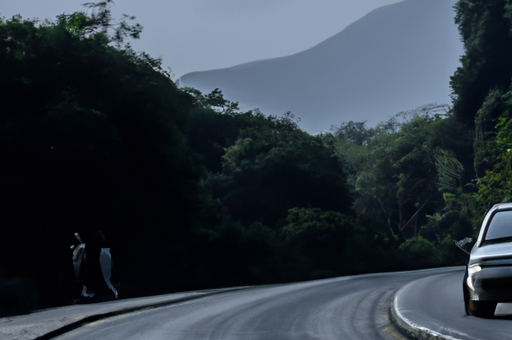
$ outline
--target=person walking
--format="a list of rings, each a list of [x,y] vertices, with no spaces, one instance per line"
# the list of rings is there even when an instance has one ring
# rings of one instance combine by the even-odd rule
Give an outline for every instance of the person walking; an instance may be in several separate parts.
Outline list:
[[[77,281],[82,284],[82,289],[80,295],[80,302],[91,302],[104,301],[118,298],[118,292],[111,282],[112,264],[112,259],[109,248],[104,247],[105,241],[105,234],[100,230],[96,230],[90,233],[86,239],[86,243],[82,243],[75,249],[73,259]],[[81,243],[82,242],[78,234],[75,234]]]

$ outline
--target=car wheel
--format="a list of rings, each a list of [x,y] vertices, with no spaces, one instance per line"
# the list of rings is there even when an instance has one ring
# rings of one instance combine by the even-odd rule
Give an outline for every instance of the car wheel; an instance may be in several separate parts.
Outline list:
[[[487,301],[469,301],[468,305],[468,309],[470,314],[477,317],[488,318],[493,318],[494,316],[497,305],[497,302]]]

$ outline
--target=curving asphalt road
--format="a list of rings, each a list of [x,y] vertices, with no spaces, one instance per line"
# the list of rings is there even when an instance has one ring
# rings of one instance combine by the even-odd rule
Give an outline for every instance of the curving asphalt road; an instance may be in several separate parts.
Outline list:
[[[409,272],[373,274],[314,281],[293,284],[261,286],[202,298],[151,310],[117,316],[89,324],[57,338],[58,339],[104,340],[131,339],[261,339],[370,339],[404,339],[390,324],[388,310],[396,292],[401,288],[418,279],[447,275],[453,272],[453,268]],[[412,290],[416,285],[408,285]]]
[[[464,309],[462,291],[462,282],[465,268],[461,267],[461,269],[453,272],[429,276],[406,285],[398,293],[394,302],[401,317],[412,323],[439,334],[441,338],[467,340],[500,340],[512,338],[512,304],[498,304],[495,319],[484,319],[466,315]]]

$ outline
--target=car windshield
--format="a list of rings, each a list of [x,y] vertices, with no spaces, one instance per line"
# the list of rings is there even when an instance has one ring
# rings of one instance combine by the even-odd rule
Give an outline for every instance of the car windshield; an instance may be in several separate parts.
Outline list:
[[[485,241],[490,241],[502,239],[507,238],[512,238],[512,210],[507,210],[505,211],[500,211],[494,214],[490,222],[485,235]]]

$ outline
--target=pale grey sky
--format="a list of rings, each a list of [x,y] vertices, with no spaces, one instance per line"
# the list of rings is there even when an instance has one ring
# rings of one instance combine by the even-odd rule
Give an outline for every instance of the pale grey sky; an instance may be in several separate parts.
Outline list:
[[[165,67],[171,67],[176,79],[188,72],[228,67],[251,61],[290,55],[311,47],[339,32],[350,24],[376,8],[402,1],[403,0],[143,0],[117,0],[112,7],[114,17],[118,18],[124,13],[137,16],[136,21],[145,27],[140,40],[132,43],[135,49],[145,51],[154,57],[161,57]],[[8,18],[15,14],[20,14],[25,18],[54,19],[57,14],[70,13],[82,9],[81,4],[93,0],[2,0],[0,15]]]

